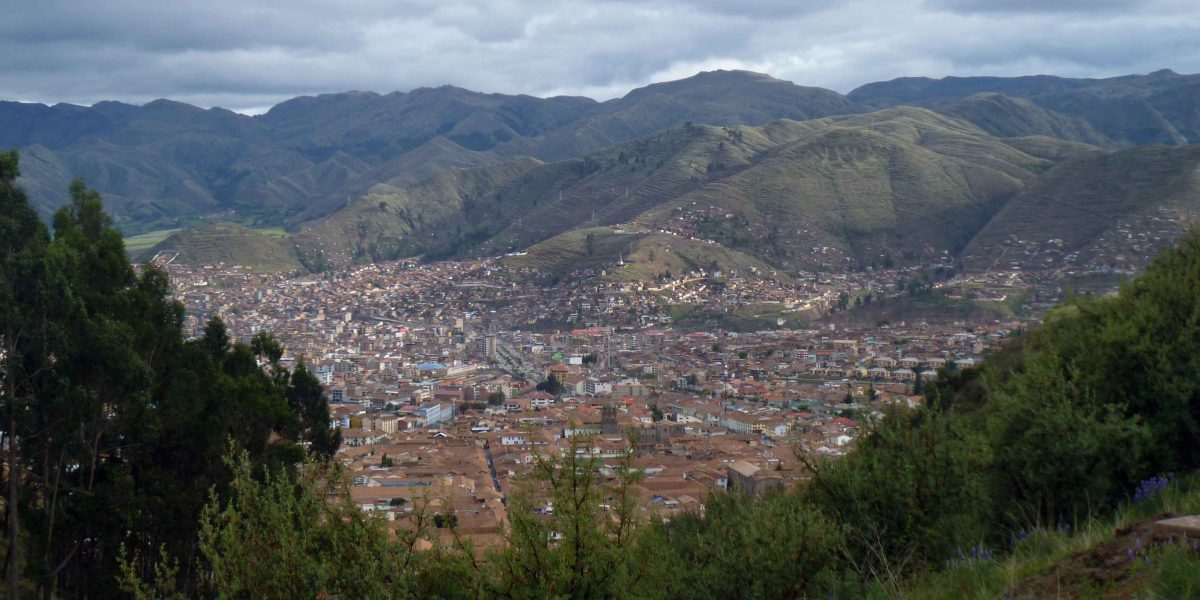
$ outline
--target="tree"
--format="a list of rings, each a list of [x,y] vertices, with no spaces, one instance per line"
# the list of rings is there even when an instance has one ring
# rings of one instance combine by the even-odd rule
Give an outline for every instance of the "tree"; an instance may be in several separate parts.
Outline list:
[[[838,294],[836,305],[836,308],[841,311],[845,311],[848,307],[850,299],[848,292],[843,291]]]
[[[183,306],[173,300],[166,273],[148,264],[135,274],[126,256],[121,236],[104,212],[99,194],[76,181],[70,187],[70,202],[54,214],[52,237],[14,181],[19,169],[16,153],[0,154],[0,364],[4,384],[0,392],[5,418],[0,424],[5,442],[6,574],[10,594],[19,593],[21,577],[45,597],[115,596],[118,549],[123,545],[146,556],[161,551],[178,558],[195,555],[198,518],[207,491],[227,492],[231,474],[220,459],[230,439],[246,450],[256,466],[275,465],[290,468],[304,457],[298,446],[305,424],[320,422],[316,406],[304,420],[290,408],[284,393],[289,376],[275,364],[278,346],[261,337],[253,347],[232,343],[220,319],[210,320],[203,338],[185,343],[182,335]],[[194,561],[186,560],[177,578],[189,590],[195,583]],[[256,351],[271,363],[264,368],[256,362]]]
[[[557,377],[548,376],[544,381],[538,383],[535,387],[536,390],[556,395],[563,391],[563,386]]]
[[[612,469],[612,478],[606,480],[601,473],[602,461],[588,453],[593,441],[587,436],[571,437],[563,456],[538,456],[530,479],[521,482],[509,501],[509,525],[505,531],[506,546],[493,559],[497,573],[493,593],[501,597],[528,598],[556,597],[573,598],[664,597],[661,575],[662,549],[658,544],[642,543],[645,530],[638,515],[635,487],[643,475],[632,466],[633,455],[630,449]],[[533,501],[535,489],[552,504],[554,512],[540,516],[534,512],[541,507]]]
[[[291,409],[300,415],[302,437],[309,445],[310,451],[316,456],[326,459],[332,456],[340,445],[341,439],[340,431],[332,425],[328,404],[319,381],[307,368],[303,361],[299,361],[290,376],[285,395]]]
[[[986,480],[982,477],[987,456],[983,440],[957,419],[935,411],[891,407],[882,419],[867,422],[855,450],[837,461],[816,460],[801,452],[800,458],[814,474],[801,493],[826,515],[846,528],[848,554],[865,575],[893,573],[934,563],[950,556],[955,548],[972,546],[986,534],[990,505],[986,500]]]
[[[429,535],[431,521],[420,506],[414,510],[414,528],[397,530],[397,539],[392,540],[381,517],[361,510],[350,501],[344,476],[334,467],[311,462],[294,474],[267,469],[259,478],[249,457],[241,452],[230,462],[234,474],[228,500],[213,496],[204,508],[199,530],[200,548],[205,572],[199,592],[214,598],[297,598],[320,597],[368,598],[467,598],[479,596],[480,574],[464,551],[437,545],[432,551],[417,551],[415,543]],[[147,577],[141,573],[139,557],[127,551],[123,554],[120,582],[124,591],[138,599],[191,597],[172,577]],[[156,571],[160,573],[178,569],[178,562],[159,558]]]
[[[835,594],[844,559],[841,553],[844,535],[839,526],[795,494],[772,494],[755,501],[742,494],[720,493],[708,498],[704,514],[684,514],[664,523],[651,525],[646,540],[669,549],[664,569],[669,573],[664,595],[673,598],[789,598],[856,597],[852,594]]]
[[[496,391],[491,393],[487,397],[487,404],[490,406],[498,406],[504,403],[505,399],[505,394],[501,391]]]
[[[21,535],[20,505],[23,494],[22,477],[14,476],[27,468],[19,446],[12,443],[30,433],[25,415],[37,396],[42,373],[50,367],[47,360],[51,353],[45,344],[53,331],[38,325],[47,322],[53,300],[61,289],[61,281],[50,279],[53,269],[48,260],[49,235],[21,189],[14,184],[19,173],[17,151],[0,154],[0,340],[2,344],[0,376],[3,380],[5,462],[7,478],[5,492],[7,554],[5,566],[9,598],[18,598],[20,593]]]

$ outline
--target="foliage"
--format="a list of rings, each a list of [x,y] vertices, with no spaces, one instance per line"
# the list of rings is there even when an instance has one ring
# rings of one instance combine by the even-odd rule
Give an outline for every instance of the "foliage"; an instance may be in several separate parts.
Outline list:
[[[510,598],[590,598],[663,597],[657,566],[661,549],[652,544],[638,542],[643,539],[633,486],[641,479],[640,472],[632,468],[632,451],[612,469],[611,481],[602,476],[603,463],[591,454],[591,439],[583,435],[571,438],[564,456],[538,456],[532,476],[521,490],[510,498],[506,547],[493,558],[497,572],[493,594]]]
[[[337,447],[318,386],[301,368],[291,374],[278,365],[278,344],[266,336],[256,337],[254,346],[232,344],[221,320],[211,320],[202,338],[184,342],[182,305],[172,300],[167,274],[149,264],[135,271],[97,193],[77,181],[70,186],[71,201],[53,216],[53,237],[36,216],[16,184],[17,155],[13,152],[0,158],[0,295],[4,422],[0,426],[14,445],[6,454],[5,493],[9,588],[13,597],[20,577],[46,597],[114,596],[119,548],[146,555],[162,551],[173,557],[195,557],[198,518],[208,490],[225,493],[231,474],[221,460],[230,439],[246,451],[257,467],[287,468],[304,458],[304,444],[325,457]],[[195,584],[194,563],[184,559],[171,575],[185,591]]]
[[[340,471],[311,462],[295,474],[268,469],[257,479],[249,457],[243,452],[230,462],[234,474],[228,501],[213,494],[203,511],[199,537],[205,568],[201,593],[220,598],[281,598],[324,597],[372,598],[471,597],[473,574],[461,563],[439,551],[419,552],[415,545],[426,533],[423,525],[412,531],[401,530],[398,539],[392,540],[383,520],[351,503]],[[160,558],[154,579],[144,580],[132,563],[125,559],[120,583],[136,598],[166,597],[178,592],[171,578],[158,575],[170,572],[170,561]],[[429,569],[454,578],[440,581],[427,575]],[[416,518],[419,525],[425,521],[423,513]]]
[[[986,532],[986,488],[979,474],[989,455],[980,438],[951,416],[937,410],[914,410],[895,406],[882,418],[868,424],[856,449],[842,459],[826,463],[808,463],[814,474],[802,495],[846,528],[848,559],[865,575],[890,580],[913,568],[949,557],[955,548],[973,545]]]
[[[535,387],[536,390],[556,395],[563,391],[563,384],[557,377],[548,377],[543,381],[539,382]]]
[[[703,514],[687,514],[653,526],[654,535],[650,539],[661,540],[670,550],[672,560],[667,592],[671,598],[783,598],[824,597],[840,587],[838,579],[842,566],[843,530],[800,496],[793,494],[774,494],[756,502],[740,494],[719,494],[709,498]]]
[[[871,425],[848,456],[832,464],[810,463],[815,475],[802,492],[848,530],[848,553],[860,574],[896,582],[896,574],[924,570],[951,558],[955,549],[1001,543],[1014,531],[1050,524],[1073,523],[1110,512],[1118,502],[1133,495],[1147,496],[1144,482],[1160,473],[1195,470],[1200,464],[1200,379],[1200,304],[1194,290],[1200,289],[1200,233],[1191,233],[1157,259],[1145,274],[1112,298],[1079,298],[1052,314],[1043,327],[989,356],[981,368],[944,372],[925,386],[926,406],[917,410],[895,409]]]

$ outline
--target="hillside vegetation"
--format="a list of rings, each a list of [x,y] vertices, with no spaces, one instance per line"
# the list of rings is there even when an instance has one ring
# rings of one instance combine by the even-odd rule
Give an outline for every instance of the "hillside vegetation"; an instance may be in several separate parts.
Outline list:
[[[523,254],[505,259],[512,265],[533,268],[548,277],[559,278],[574,272],[588,270],[602,272],[604,280],[620,282],[653,282],[662,277],[678,276],[700,271],[728,274],[753,273],[788,278],[769,265],[746,254],[728,249],[720,245],[669,234],[630,231],[608,227],[575,229],[534,245]]]
[[[198,218],[221,215],[247,225],[299,227],[372,192],[387,191],[428,178],[444,168],[476,166],[527,157],[549,162],[576,158],[690,122],[718,126],[757,126],[781,119],[801,121],[906,105],[932,108],[973,123],[997,137],[1044,136],[1107,147],[1159,143],[1179,145],[1200,141],[1200,118],[1196,109],[1198,76],[1163,72],[1090,81],[1052,77],[905,79],[869,84],[845,95],[744,71],[715,71],[634,89],[623,97],[603,102],[577,97],[534,98],[530,96],[481,93],[448,86],[382,94],[358,91],[293,98],[253,117],[218,108],[204,109],[164,99],[140,106],[104,101],[91,107],[0,102],[0,148],[19,148],[25,156],[22,180],[40,214],[47,218],[60,203],[57,192],[78,176],[103,192],[118,224],[126,235],[184,226]]]
[[[688,124],[571,160],[540,164],[527,160],[493,166],[451,170],[394,192],[371,195],[316,223],[296,238],[303,256],[322,252],[329,264],[424,254],[434,256],[519,250],[576,229],[623,223],[635,230],[670,230],[683,238],[717,242],[728,252],[742,252],[781,269],[822,262],[840,266],[879,257],[883,253],[958,252],[1006,200],[1052,163],[1019,150],[965,122],[920,109],[893,109],[866,115],[849,115],[801,122],[782,120],[758,127],[718,127]]]
[[[476,166],[451,166],[424,178],[397,175],[295,233],[288,242],[250,243],[244,256],[223,258],[272,269],[295,269],[292,253],[307,270],[322,270],[352,263],[412,257],[438,258],[568,248],[578,251],[586,229],[614,226],[637,232],[670,232],[687,249],[683,258],[648,269],[632,268],[621,272],[650,280],[664,272],[710,264],[716,252],[729,267],[768,265],[776,271],[855,269],[891,260],[909,264],[943,257],[964,258],[970,268],[986,268],[1026,243],[1057,245],[1033,261],[1014,252],[1008,261],[1040,269],[1051,261],[1113,247],[1115,237],[1136,228],[1168,241],[1179,233],[1199,206],[1195,147],[1152,146],[1116,151],[1039,134],[999,138],[967,121],[927,110],[906,107],[802,121],[780,120],[756,127],[685,124],[572,159],[548,162],[525,158]],[[196,264],[213,259],[204,235],[229,235],[229,230],[208,228],[190,236],[181,259]],[[597,267],[616,258],[586,255],[575,270]],[[185,256],[192,246],[203,250],[200,259]],[[548,261],[546,273],[568,275]],[[1005,133],[1026,134],[1033,130],[1017,129]],[[640,256],[642,266],[656,262]],[[569,237],[542,245],[565,233]]]
[[[258,270],[287,271],[303,269],[292,244],[285,236],[271,235],[233,223],[217,223],[175,232],[140,255],[149,259],[160,253],[168,254],[177,253],[176,263],[197,267],[222,264],[230,266],[239,265]]]
[[[579,97],[538,98],[521,95],[486,94],[448,86],[393,93],[349,92],[291,99],[256,117],[217,108],[207,110],[164,99],[140,106],[105,101],[91,107],[0,102],[0,148],[20,148],[27,157],[23,181],[40,213],[48,216],[61,202],[55,193],[75,177],[85,178],[108,197],[116,221],[127,234],[178,226],[180,219],[232,211],[245,224],[281,225],[312,220],[369,191],[375,185],[422,179],[445,167],[484,164],[526,156],[557,160],[574,157],[689,121],[723,124],[758,124],[781,118],[804,119],[849,111],[852,103],[833,91],[798,86],[755,73],[720,71],[635,90],[622,98],[602,103]]]
[[[1108,243],[1136,232],[1156,232],[1166,227],[1186,226],[1200,208],[1200,145],[1177,148],[1150,146],[1112,153],[1084,153],[1064,161],[1041,176],[1005,205],[991,221],[980,230],[963,253],[969,265],[988,267],[1005,247],[1021,242],[1043,243],[1049,240],[1060,240],[1063,254],[1085,252],[1097,245]]]
[[[850,92],[847,96],[865,109],[901,105],[936,107],[947,106],[980,93],[996,93],[1028,100],[1043,109],[1084,121],[1110,140],[1124,145],[1137,145],[1155,143],[1178,145],[1200,142],[1200,112],[1196,111],[1197,92],[1200,88],[1200,75],[1183,75],[1165,69],[1145,75],[1131,75],[1100,79],[1075,79],[1043,75],[1016,77],[948,77],[941,79],[906,77],[884,82],[869,83]]]

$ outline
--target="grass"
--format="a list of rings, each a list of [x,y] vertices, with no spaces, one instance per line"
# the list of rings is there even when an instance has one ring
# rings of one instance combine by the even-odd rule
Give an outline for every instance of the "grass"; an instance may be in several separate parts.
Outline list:
[[[289,235],[282,227],[263,227],[259,228],[252,228],[253,230],[269,237],[281,238],[285,238]]]
[[[526,255],[506,259],[513,265],[534,267],[547,274],[561,276],[584,269],[604,270],[608,280],[627,282],[634,281],[653,283],[663,274],[670,273],[677,278],[694,271],[710,270],[714,267],[727,272],[731,270],[748,275],[755,269],[762,273],[776,273],[782,278],[788,278],[763,262],[748,255],[718,245],[660,233],[645,233],[619,234],[612,226],[570,230],[530,247]],[[616,265],[619,259],[624,266]]]
[[[238,265],[261,271],[288,271],[302,268],[288,238],[274,233],[270,230],[250,229],[238,224],[225,222],[184,230],[170,236],[162,246],[179,252],[177,263],[197,266],[224,263],[228,265]]]
[[[717,327],[728,330],[745,332],[765,330],[788,329],[800,329],[808,326],[808,322],[798,313],[785,313],[783,304],[762,304],[740,307],[730,313],[717,312],[706,310],[699,306],[690,304],[676,304],[668,306],[674,326],[687,330],[705,330]],[[783,325],[779,323],[779,319],[784,319]]]
[[[142,233],[124,238],[126,251],[132,254],[147,250],[164,241],[174,233],[182,230],[182,228],[169,228]],[[261,228],[253,228],[254,231],[271,238],[285,238],[289,235],[282,227],[263,227]]]
[[[1022,307],[1029,292],[1028,288],[996,288],[996,291],[1002,291],[1006,293],[1006,299],[1002,301],[974,300],[975,304],[991,312],[1010,317],[1020,316],[1022,313]]]
[[[181,230],[178,228],[173,229],[164,229],[140,234],[124,238],[126,251],[132,253],[147,250],[160,243],[172,234]]]
[[[1188,543],[1174,541],[1141,543],[1149,524],[1165,513],[1183,515],[1200,513],[1200,476],[1192,475],[1173,484],[1157,495],[1139,504],[1127,503],[1107,518],[1094,518],[1074,528],[1042,528],[1014,533],[1012,547],[988,559],[964,558],[948,562],[945,568],[912,581],[893,597],[909,600],[960,600],[1003,598],[1200,598],[1200,553]],[[1100,577],[1096,576],[1095,564],[1099,564]],[[1126,552],[1132,558],[1124,561]]]

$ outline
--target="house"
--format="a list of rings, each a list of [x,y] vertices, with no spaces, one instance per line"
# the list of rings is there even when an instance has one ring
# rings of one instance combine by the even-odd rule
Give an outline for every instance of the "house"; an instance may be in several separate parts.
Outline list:
[[[417,365],[417,370],[420,377],[428,379],[433,379],[446,377],[449,369],[447,365],[435,362],[428,362]]]
[[[729,464],[727,468],[727,482],[729,491],[741,492],[753,497],[758,497],[773,489],[783,488],[783,478],[776,472],[766,471],[745,461],[738,460]]]
[[[386,434],[382,431],[372,430],[368,431],[357,429],[341,429],[342,444],[347,447],[358,447],[368,445],[376,444],[383,440]]]
[[[530,407],[541,407],[553,405],[555,399],[553,395],[545,392],[535,391],[526,396]]]
[[[500,436],[500,444],[503,446],[523,446],[529,443],[527,436],[525,434],[509,433]]]

